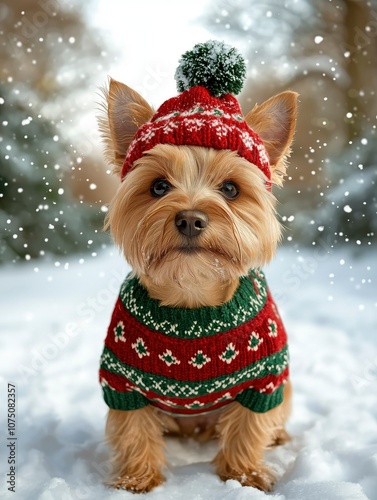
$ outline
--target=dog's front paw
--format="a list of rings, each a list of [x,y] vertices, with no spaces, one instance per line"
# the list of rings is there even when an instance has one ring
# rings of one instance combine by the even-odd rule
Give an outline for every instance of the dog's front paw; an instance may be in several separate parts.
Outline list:
[[[135,493],[145,493],[150,491],[164,482],[165,478],[159,470],[154,471],[154,472],[140,476],[140,477],[124,475],[118,477],[109,483],[109,487],[110,486],[116,489],[122,489],[134,492]]]
[[[258,470],[249,472],[247,474],[243,474],[238,480],[244,486],[251,486],[263,491],[267,492],[272,490],[275,483],[276,479],[274,475],[267,466],[262,468],[258,468]]]
[[[249,470],[245,472],[241,472],[237,470],[233,469],[228,465],[224,467],[218,466],[217,472],[220,478],[224,481],[231,479],[237,480],[239,482],[244,486],[251,486],[263,491],[267,492],[272,490],[276,480],[274,475],[268,467],[264,465],[259,466],[253,470]]]

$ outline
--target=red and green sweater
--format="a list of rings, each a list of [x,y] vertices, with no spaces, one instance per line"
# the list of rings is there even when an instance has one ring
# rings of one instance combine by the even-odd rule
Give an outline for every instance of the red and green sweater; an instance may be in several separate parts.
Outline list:
[[[109,327],[101,360],[100,379],[105,401],[110,408],[122,410],[135,410],[150,404],[168,413],[184,415],[193,415],[218,409],[235,400],[256,412],[265,412],[280,404],[283,399],[283,388],[288,376],[288,350],[286,333],[262,272],[253,270],[248,277],[240,277],[240,284],[233,298],[222,306],[191,309],[161,306],[158,301],[150,298],[146,290],[135,277],[128,277],[122,285]]]

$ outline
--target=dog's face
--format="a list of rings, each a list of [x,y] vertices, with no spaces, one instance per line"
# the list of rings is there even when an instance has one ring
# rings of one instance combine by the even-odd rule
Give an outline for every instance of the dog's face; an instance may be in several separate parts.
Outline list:
[[[148,275],[157,283],[164,284],[167,279],[177,282],[197,277],[221,281],[227,281],[246,274],[249,268],[261,266],[270,259],[274,252],[280,236],[280,227],[275,214],[275,198],[266,187],[264,177],[260,170],[233,152],[198,147],[157,145],[137,161],[135,167],[124,179],[111,205],[108,219],[114,240],[123,250],[127,260],[138,275]]]
[[[275,197],[268,188],[264,174],[255,166],[231,151],[191,146],[157,145],[142,156],[123,180],[110,206],[107,222],[115,242],[122,249],[127,260],[137,275],[146,276],[156,285],[193,283],[198,286],[207,281],[228,282],[246,274],[249,269],[261,266],[270,260],[274,253],[281,234],[280,225],[275,214]],[[285,169],[285,161],[293,135],[296,110],[296,94],[289,92],[275,97],[250,112],[244,119],[263,138],[272,166],[272,182],[281,185]],[[150,118],[154,112],[140,96],[124,85],[111,80],[108,95],[108,122],[104,119],[101,123],[107,147],[107,156],[119,172],[130,141],[139,126]]]

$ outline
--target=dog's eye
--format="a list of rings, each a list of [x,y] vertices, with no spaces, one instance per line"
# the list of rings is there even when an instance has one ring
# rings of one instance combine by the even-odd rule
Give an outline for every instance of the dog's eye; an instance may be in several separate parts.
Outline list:
[[[220,190],[226,199],[230,200],[234,200],[239,197],[240,191],[240,190],[238,186],[235,182],[231,181],[226,181],[220,186]]]
[[[163,196],[169,192],[172,186],[171,185],[167,180],[162,178],[157,178],[159,179],[156,179],[152,182],[150,190],[152,195],[155,197],[159,197]]]

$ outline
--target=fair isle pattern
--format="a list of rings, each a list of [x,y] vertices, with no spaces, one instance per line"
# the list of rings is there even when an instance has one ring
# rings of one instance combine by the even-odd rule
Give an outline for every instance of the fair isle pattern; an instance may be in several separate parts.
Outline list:
[[[271,319],[269,319],[269,335],[272,337],[276,337],[277,335],[277,325],[275,321]]]
[[[202,106],[193,106],[190,110],[182,112],[183,111],[177,110],[173,111],[165,116],[161,116],[155,119],[154,122],[155,123],[167,121],[178,116],[184,118],[190,117],[191,119],[193,115],[200,113],[204,117],[209,117],[214,116],[221,117],[225,118],[229,120],[235,120],[239,122],[243,122],[244,120],[243,116],[237,112],[232,114],[224,112],[224,110],[217,108],[206,108]]]
[[[150,353],[147,348],[143,339],[139,337],[136,341],[137,342],[132,344],[132,348],[136,351],[139,358],[143,358],[145,356],[150,356]]]
[[[238,124],[244,120],[237,114],[231,115],[217,110],[201,111],[194,108],[188,112],[182,113],[176,111],[165,117],[160,117],[153,122],[144,125],[140,130],[140,132],[131,144],[127,153],[127,162],[135,153],[136,149],[149,150],[148,144],[157,136],[162,137],[166,137],[174,133],[178,128],[178,124],[171,119],[173,117],[179,117],[183,119],[186,132],[193,137],[201,134],[204,129],[207,135],[211,130],[221,141],[234,132],[235,121]],[[249,150],[257,150],[258,154],[263,171],[269,169],[269,160],[266,149],[263,144],[255,140],[255,134],[246,129],[239,135],[239,139],[242,149]],[[222,120],[214,118],[209,121],[205,120],[209,116],[220,116],[227,119],[231,123],[227,123]],[[186,139],[185,145],[190,145],[190,140]],[[159,143],[163,143],[163,139],[159,139]],[[200,115],[195,117],[196,114]]]
[[[253,331],[250,337],[249,342],[248,349],[253,351],[257,351],[258,350],[260,345],[263,341],[263,338],[260,338],[258,333],[254,331]]]
[[[124,330],[124,325],[122,321],[119,321],[117,325],[115,326],[113,330],[115,337],[115,342],[121,341],[125,343],[126,339],[124,335],[125,329]]]
[[[100,377],[106,403],[113,409],[132,410],[151,404],[171,413],[188,415],[214,410],[235,399],[253,411],[264,412],[281,403],[283,396],[283,386],[288,376],[288,350],[285,330],[262,273],[253,270],[248,277],[242,278],[234,296],[229,302],[219,307],[188,309],[159,306],[158,302],[150,298],[137,278],[127,278],[122,286],[109,327],[101,360]]]
[[[172,321],[171,308],[158,305],[158,301],[150,298],[145,290],[140,284],[137,278],[126,279],[121,288],[120,297],[125,307],[133,316],[147,327],[170,336],[182,338],[200,338],[236,327],[256,316],[264,308],[267,297],[267,287],[264,275],[261,271],[251,271],[249,276],[240,278],[240,285],[232,300],[220,307],[211,308],[207,307],[199,309],[176,309],[177,322]]]
[[[226,348],[224,352],[219,356],[221,360],[229,364],[232,362],[239,353],[238,349],[237,351],[234,344],[233,343],[229,343]]]
[[[200,369],[208,363],[211,362],[211,358],[205,354],[204,354],[202,350],[199,350],[190,360],[188,363],[195,367],[195,368]]]
[[[101,358],[101,367],[111,373],[119,374],[125,377],[136,386],[141,393],[144,394],[151,390],[158,395],[170,398],[189,398],[211,394],[226,390],[249,381],[255,380],[272,375],[280,375],[284,372],[288,365],[289,359],[287,346],[283,350],[249,366],[245,369],[228,375],[225,375],[215,379],[211,379],[198,382],[183,381],[174,381],[167,377],[154,375],[136,369],[123,364],[115,355],[105,348],[105,350]],[[268,388],[268,384],[260,391],[265,392]],[[104,375],[102,379],[106,380],[107,385],[111,385]]]
[[[160,354],[158,355],[161,360],[165,362],[168,367],[169,367],[174,364],[179,364],[182,362],[179,360],[173,355],[171,350],[167,349],[166,350],[162,355]]]
[[[141,158],[143,154],[159,144],[169,144],[179,146],[195,146],[233,151],[262,171],[265,177],[266,186],[270,189],[271,172],[268,154],[262,140],[258,134],[248,126],[244,118],[238,100],[231,94],[226,94],[220,97],[215,97],[210,94],[209,90],[201,86],[195,86],[164,102],[159,108],[149,122],[143,124],[138,130],[128,148],[122,169],[121,178],[122,180],[133,167],[135,162]]]

